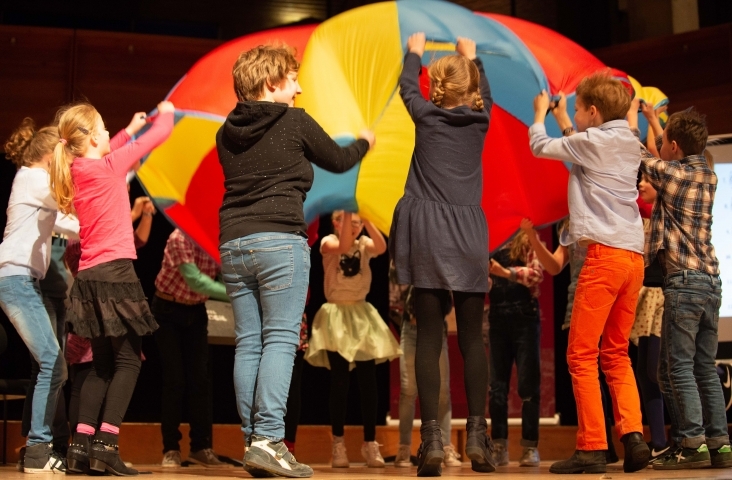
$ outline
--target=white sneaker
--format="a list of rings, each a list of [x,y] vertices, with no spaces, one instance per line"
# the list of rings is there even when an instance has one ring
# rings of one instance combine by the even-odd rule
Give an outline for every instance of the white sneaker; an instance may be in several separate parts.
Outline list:
[[[333,436],[332,453],[332,468],[346,468],[350,467],[343,436]]]
[[[410,445],[401,445],[400,443],[398,452],[395,458],[394,465],[396,467],[412,467],[411,458],[411,449]]]
[[[381,468],[385,466],[385,462],[381,454],[379,449],[380,445],[375,441],[369,442],[363,442],[361,450],[361,453],[366,462],[367,467],[374,468]]]
[[[181,467],[181,452],[177,450],[171,450],[166,452],[165,451],[162,463],[162,467],[173,468],[177,468]]]
[[[523,453],[521,458],[519,462],[519,466],[526,467],[540,467],[540,457],[537,447],[524,447]]]
[[[461,456],[456,452],[454,445],[450,444],[451,445],[444,446],[443,451],[444,449],[444,457],[443,461],[445,466],[452,467],[461,467],[462,463],[460,460]]]

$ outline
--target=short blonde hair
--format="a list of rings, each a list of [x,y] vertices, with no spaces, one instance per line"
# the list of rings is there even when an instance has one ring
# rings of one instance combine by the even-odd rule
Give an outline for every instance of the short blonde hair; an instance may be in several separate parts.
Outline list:
[[[58,204],[59,211],[66,214],[71,213],[75,190],[71,173],[71,166],[75,158],[80,157],[84,154],[90,139],[96,128],[96,123],[99,113],[90,103],[80,103],[75,105],[64,107],[57,113],[59,141],[55,148],[50,170],[51,182],[51,191]]]
[[[55,147],[59,142],[59,138],[57,128],[53,127],[46,127],[36,130],[34,122],[30,117],[24,118],[19,127],[15,129],[4,145],[5,155],[10,160],[19,168],[25,166],[29,166],[39,161],[46,155],[53,152]]]
[[[266,84],[278,85],[284,80],[290,72],[299,70],[299,64],[295,57],[295,49],[284,44],[279,46],[271,45],[261,45],[241,53],[234,65],[232,72],[235,92],[239,101],[256,101],[262,97]]]
[[[436,106],[441,107],[445,105],[452,107],[463,105],[470,105],[473,110],[478,111],[484,110],[483,100],[480,94],[480,72],[473,61],[461,55],[450,55],[440,58],[429,66],[428,73],[432,88],[431,100]]]
[[[608,71],[600,71],[584,78],[578,85],[576,89],[576,94],[588,110],[590,106],[594,105],[602,117],[603,121],[606,122],[625,118],[630,107],[631,98],[629,93],[620,81],[612,77]]]

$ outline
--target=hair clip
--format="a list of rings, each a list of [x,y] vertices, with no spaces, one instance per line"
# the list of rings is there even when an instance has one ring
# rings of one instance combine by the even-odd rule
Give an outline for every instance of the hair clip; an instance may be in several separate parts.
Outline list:
[[[89,132],[86,128],[79,126],[78,125],[77,129],[83,133],[83,134],[88,135],[89,133]]]

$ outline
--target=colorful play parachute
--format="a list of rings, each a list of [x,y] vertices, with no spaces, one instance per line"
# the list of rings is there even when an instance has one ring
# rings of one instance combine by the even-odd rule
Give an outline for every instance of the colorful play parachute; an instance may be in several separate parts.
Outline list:
[[[471,12],[448,2],[429,0],[406,0],[373,4],[345,12],[321,24],[281,28],[250,35],[226,43],[199,60],[171,92],[168,99],[176,105],[176,126],[170,139],[151,154],[137,174],[147,190],[171,220],[213,256],[218,259],[218,210],[224,193],[223,178],[215,147],[215,133],[236,103],[230,70],[240,52],[261,44],[283,42],[295,47],[301,56],[300,82],[303,90],[295,106],[306,109],[337,142],[348,143],[361,128],[372,128],[376,134],[376,145],[360,165],[339,176],[316,168],[315,181],[304,207],[308,222],[339,207],[359,212],[388,233],[394,208],[403,191],[415,139],[414,127],[399,96],[397,84],[408,35],[423,30],[429,40],[423,62],[426,66],[433,59],[453,52],[457,36],[474,38],[492,88],[495,103],[483,154],[484,179],[482,204],[489,223],[491,251],[515,233],[521,217],[529,217],[538,225],[554,222],[567,214],[566,187],[569,173],[564,163],[533,158],[529,150],[527,130],[533,120],[532,99],[544,88],[554,96],[561,90],[568,94],[570,112],[573,108],[575,87],[585,75],[608,68],[583,48],[549,29],[510,17]],[[555,121],[548,119],[549,134],[560,135]],[[628,78],[621,71],[612,73],[629,84]],[[427,77],[423,70],[423,88],[427,91]]]

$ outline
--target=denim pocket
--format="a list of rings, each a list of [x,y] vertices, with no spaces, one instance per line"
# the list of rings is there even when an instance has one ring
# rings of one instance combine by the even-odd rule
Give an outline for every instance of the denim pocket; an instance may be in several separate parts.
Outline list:
[[[248,251],[256,270],[256,276],[261,286],[269,290],[279,290],[291,287],[294,273],[294,260],[293,245],[281,245],[283,246],[253,248]]]
[[[698,327],[699,322],[704,311],[705,303],[710,299],[705,296],[680,292],[674,294],[673,304],[674,308],[670,319],[677,325],[687,331],[695,331]]]

